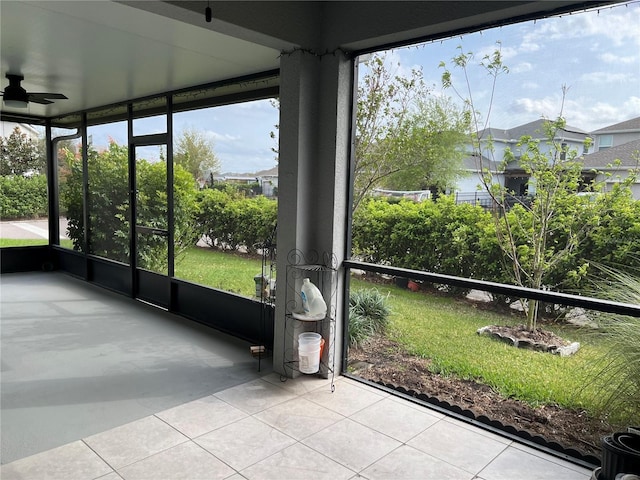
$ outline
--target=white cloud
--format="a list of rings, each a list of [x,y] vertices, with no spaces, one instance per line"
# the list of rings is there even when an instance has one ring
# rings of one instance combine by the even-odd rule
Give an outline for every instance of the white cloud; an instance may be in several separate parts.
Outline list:
[[[529,41],[523,41],[520,45],[519,50],[520,52],[525,53],[529,53],[538,51],[541,48],[539,43],[537,43]]]
[[[516,74],[519,73],[525,73],[533,70],[533,66],[531,63],[527,62],[521,62],[514,67],[510,69],[511,72]]]
[[[637,117],[640,111],[640,97],[635,96],[620,104],[609,103],[600,101],[591,104],[587,98],[579,98],[574,100],[566,99],[563,109],[563,115],[568,125],[587,131],[591,131],[632,118]],[[510,106],[510,112],[514,118],[507,127],[511,127],[539,118],[555,118],[559,113],[561,99],[557,97],[546,97],[539,99],[528,98],[515,100]]]
[[[623,45],[628,42],[633,42],[640,45],[640,30],[637,25],[640,25],[640,7],[637,5],[622,7],[615,7],[609,10],[602,9],[600,14],[596,15],[575,15],[579,22],[576,26],[580,29],[581,35],[602,35],[606,37],[617,46]]]
[[[610,72],[599,71],[595,72],[592,72],[581,75],[580,80],[587,82],[601,84],[605,83],[622,82],[630,82],[637,81],[637,78],[634,78],[633,75],[624,73],[616,73]]]
[[[603,53],[598,56],[599,59],[606,63],[619,64],[624,64],[628,65],[629,64],[640,63],[640,57],[636,56],[620,56],[610,53]]]
[[[516,114],[520,114],[524,113],[535,119],[541,117],[550,118],[554,118],[558,116],[561,105],[561,99],[556,96],[547,96],[547,97],[535,99],[533,98],[518,98],[512,101],[508,109]]]
[[[537,83],[535,82],[525,82],[521,84],[521,86],[524,90],[528,90],[539,89],[540,87],[541,86]]]
[[[242,137],[229,134],[222,134],[214,131],[208,130],[205,134],[209,137],[213,139],[216,144],[221,143],[229,143],[240,142],[242,139]]]
[[[491,45],[485,46],[481,48],[476,52],[474,54],[475,59],[479,62],[483,60],[486,57],[492,58],[495,51],[498,50],[500,51],[502,62],[513,58],[517,55],[518,51],[513,47],[506,47],[503,45],[495,45]]]
[[[574,38],[583,38],[589,36],[603,36],[616,46],[621,46],[631,42],[640,45],[640,6],[635,4],[624,6],[616,6],[603,8],[599,12],[579,12],[572,15],[565,15],[558,19],[554,18],[537,21],[537,27],[524,37],[523,42],[528,43],[536,43],[540,40],[568,40]]]
[[[632,97],[621,104],[615,104],[603,102],[597,102],[591,105],[581,101],[571,102],[566,116],[569,122],[573,125],[588,131],[593,131],[606,126],[611,125],[632,118],[637,117],[640,111],[640,97]]]

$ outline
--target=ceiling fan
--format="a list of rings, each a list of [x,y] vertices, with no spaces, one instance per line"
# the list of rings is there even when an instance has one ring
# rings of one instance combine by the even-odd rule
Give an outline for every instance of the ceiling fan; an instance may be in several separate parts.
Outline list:
[[[65,95],[58,93],[34,93],[28,92],[21,86],[21,82],[24,78],[22,75],[6,74],[6,78],[9,80],[9,84],[4,90],[4,94],[0,93],[3,97],[4,104],[9,107],[26,108],[29,102],[31,102],[45,105],[53,103],[52,99],[68,99]]]

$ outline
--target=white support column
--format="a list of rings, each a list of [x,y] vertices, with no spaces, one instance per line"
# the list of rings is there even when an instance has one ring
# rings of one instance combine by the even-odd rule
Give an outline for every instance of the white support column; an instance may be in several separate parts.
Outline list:
[[[290,54],[284,54],[281,63],[279,173],[279,202],[277,248],[278,283],[275,316],[274,343],[274,369],[281,374],[286,374],[283,364],[285,349],[294,349],[290,339],[284,340],[286,271],[288,253],[297,249],[307,255],[312,252],[332,254],[339,267],[345,257],[345,244],[347,209],[353,70],[351,61],[341,51],[320,56],[302,51],[295,51]],[[335,352],[334,366],[336,374],[341,371],[343,320],[342,268],[336,276],[338,284],[330,288],[337,293],[330,300],[336,316],[335,346],[325,345],[329,352]]]

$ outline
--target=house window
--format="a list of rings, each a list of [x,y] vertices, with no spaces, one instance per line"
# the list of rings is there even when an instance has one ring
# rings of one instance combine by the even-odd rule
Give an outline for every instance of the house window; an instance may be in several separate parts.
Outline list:
[[[612,147],[613,143],[613,139],[612,135],[603,135],[599,137],[599,150],[601,150]]]

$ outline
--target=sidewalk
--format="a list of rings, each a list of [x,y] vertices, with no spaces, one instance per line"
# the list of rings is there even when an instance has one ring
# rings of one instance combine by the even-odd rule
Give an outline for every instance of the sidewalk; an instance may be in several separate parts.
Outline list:
[[[4,221],[0,221],[0,238],[7,239],[49,239],[48,224],[48,219],[39,219],[37,220],[26,220]],[[60,231],[60,239],[67,239],[66,233],[67,229],[67,221],[64,217],[59,219]]]

